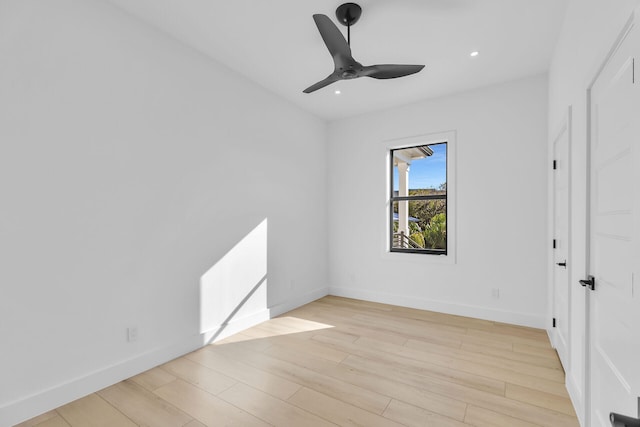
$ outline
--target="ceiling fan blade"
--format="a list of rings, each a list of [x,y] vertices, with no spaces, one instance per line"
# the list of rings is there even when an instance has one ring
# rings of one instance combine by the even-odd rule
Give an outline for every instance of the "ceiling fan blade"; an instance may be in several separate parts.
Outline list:
[[[360,75],[380,79],[388,79],[401,77],[417,73],[425,67],[424,65],[410,65],[388,64],[381,64],[377,65],[364,67],[364,68]]]
[[[336,74],[331,74],[331,75],[324,79],[314,84],[303,91],[305,93],[310,93],[329,85],[341,79],[334,75]]]
[[[333,58],[337,69],[344,65],[355,61],[353,60],[350,47],[343,35],[330,18],[322,14],[314,14],[313,18],[324,42]]]

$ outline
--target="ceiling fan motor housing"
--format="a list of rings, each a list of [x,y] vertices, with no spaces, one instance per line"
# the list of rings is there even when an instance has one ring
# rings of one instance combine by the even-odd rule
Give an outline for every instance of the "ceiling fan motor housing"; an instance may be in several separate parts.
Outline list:
[[[351,79],[359,77],[358,73],[354,70],[350,68],[351,69],[344,70],[341,75],[343,79]]]
[[[359,19],[361,15],[362,11],[361,7],[355,3],[345,3],[336,8],[336,17],[340,23],[346,26],[350,26],[356,23]]]

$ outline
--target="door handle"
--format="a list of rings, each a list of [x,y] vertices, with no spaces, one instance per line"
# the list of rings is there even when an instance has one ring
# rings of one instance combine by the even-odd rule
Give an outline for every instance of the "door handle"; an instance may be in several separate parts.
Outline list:
[[[566,264],[566,259],[565,261],[557,263],[555,263],[559,266],[565,267],[566,269],[567,262]]]
[[[584,287],[588,287],[592,290],[595,290],[595,280],[594,276],[589,275],[587,280],[579,280],[579,283]],[[640,427],[640,425],[638,426],[639,427]]]
[[[640,427],[640,419],[618,414],[611,412],[610,415],[610,419],[612,427]]]

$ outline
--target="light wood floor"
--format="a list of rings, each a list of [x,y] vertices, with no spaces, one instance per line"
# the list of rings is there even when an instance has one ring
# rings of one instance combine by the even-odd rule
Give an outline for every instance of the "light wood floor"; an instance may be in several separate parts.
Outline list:
[[[480,320],[335,297],[326,297],[279,317],[35,418],[20,426],[189,426],[323,426],[327,425],[460,427],[465,426],[577,426],[578,422],[564,386],[564,373],[544,331]]]

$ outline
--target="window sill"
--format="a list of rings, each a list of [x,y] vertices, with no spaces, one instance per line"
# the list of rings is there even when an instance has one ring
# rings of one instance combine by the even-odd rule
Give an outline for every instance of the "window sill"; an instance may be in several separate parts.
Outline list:
[[[450,253],[443,255],[421,253],[403,252],[392,252],[387,249],[382,253],[382,259],[396,262],[399,261],[405,261],[413,263],[447,265],[453,265],[457,263],[454,255]]]

